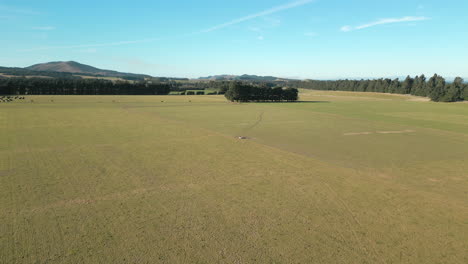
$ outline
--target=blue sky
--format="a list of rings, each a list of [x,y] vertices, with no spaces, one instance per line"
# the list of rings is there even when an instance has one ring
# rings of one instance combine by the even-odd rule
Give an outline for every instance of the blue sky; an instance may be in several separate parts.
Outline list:
[[[148,74],[155,76],[195,77],[219,74],[254,74],[287,77],[324,79],[339,78],[384,77],[439,73],[447,77],[468,76],[468,0],[394,0],[390,1],[376,0],[240,0],[232,1],[206,0],[154,1],[133,0],[95,1],[85,0],[76,1],[50,0],[0,0],[0,66],[23,66],[50,61],[73,60],[101,68]]]

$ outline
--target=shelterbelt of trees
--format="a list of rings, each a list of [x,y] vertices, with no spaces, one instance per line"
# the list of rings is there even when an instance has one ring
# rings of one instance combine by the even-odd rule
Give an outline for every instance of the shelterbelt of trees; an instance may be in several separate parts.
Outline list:
[[[7,95],[167,95],[171,90],[170,85],[165,83],[137,82],[120,81],[114,82],[109,80],[97,79],[66,79],[44,78],[0,78],[0,94]]]
[[[273,102],[288,101],[290,102],[298,100],[298,90],[295,88],[287,88],[285,89],[281,87],[270,87],[266,85],[256,85],[235,81],[230,83],[229,88],[226,92],[225,95],[226,98],[231,101],[242,102],[266,102],[268,101]]]
[[[305,81],[295,81],[290,83],[291,86],[301,88],[319,90],[353,91],[364,92],[395,93],[398,94],[409,94],[419,96],[429,97],[432,101],[439,102],[451,102],[468,100],[468,84],[464,83],[463,78],[457,77],[453,82],[449,83],[441,76],[436,74],[427,80],[424,75],[413,77],[408,76],[403,82],[398,79],[354,80],[320,81],[311,80]]]
[[[228,90],[230,81],[200,81],[178,80],[163,78],[150,78],[139,80],[113,80],[94,78],[87,79],[77,76],[73,76],[65,74],[63,75],[58,74],[57,77],[48,76],[44,77],[28,77],[20,76],[8,78],[0,76],[0,94],[7,95],[103,95],[107,95],[111,94],[120,95],[149,95],[153,94],[162,95],[168,94],[170,91],[183,92],[190,90],[195,90],[204,91],[205,89],[216,90],[221,94]]]

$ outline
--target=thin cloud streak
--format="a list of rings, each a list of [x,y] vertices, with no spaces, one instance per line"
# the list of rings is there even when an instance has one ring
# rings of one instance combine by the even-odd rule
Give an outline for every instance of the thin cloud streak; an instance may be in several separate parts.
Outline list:
[[[347,25],[342,27],[340,31],[347,32],[364,29],[380,25],[397,23],[410,22],[421,21],[428,20],[431,18],[420,16],[421,17],[409,16],[405,16],[407,17],[397,18],[388,18],[382,19],[366,24],[361,25],[354,27]]]
[[[39,15],[42,13],[38,12],[34,11],[35,10],[23,9],[19,8],[10,6],[0,5],[0,11],[1,11],[14,14],[25,15]]]
[[[278,6],[262,11],[258,13],[239,18],[226,23],[221,24],[207,29],[182,35],[163,38],[153,38],[141,40],[123,41],[108,43],[91,44],[83,45],[56,46],[41,47],[29,49],[19,50],[22,52],[27,52],[47,50],[54,49],[64,49],[85,48],[89,48],[111,46],[116,46],[134,44],[138,43],[153,42],[159,40],[171,38],[180,38],[192,36],[205,33],[211,32],[233,25],[237,24],[257,18],[262,17],[282,11],[298,7],[299,7],[313,2],[317,0],[301,0]]]
[[[214,31],[230,26],[237,24],[257,18],[262,17],[276,13],[282,11],[298,7],[314,2],[316,0],[299,0],[301,1],[297,1],[282,5],[278,6],[253,14],[239,18],[233,20],[222,24],[217,25],[207,29],[201,31],[198,33],[206,33]]]

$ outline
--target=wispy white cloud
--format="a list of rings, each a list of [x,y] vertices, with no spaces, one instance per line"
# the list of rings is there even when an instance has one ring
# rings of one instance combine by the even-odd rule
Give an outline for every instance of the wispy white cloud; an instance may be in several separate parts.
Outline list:
[[[264,40],[264,36],[261,35],[256,38],[259,40]]]
[[[298,7],[314,2],[316,0],[301,0],[297,1],[282,5],[271,8],[260,12],[242,17],[220,24],[214,26],[201,31],[199,32],[203,33],[206,33],[218,30],[223,28],[241,23],[247,21],[272,14],[289,9],[295,8]]]
[[[349,26],[342,26],[340,30],[344,32],[348,32],[353,30],[353,27]]]
[[[369,23],[353,27],[348,25],[341,27],[341,31],[346,32],[368,28],[380,25],[398,23],[407,22],[411,22],[429,20],[430,18],[422,16],[405,16],[407,17],[397,18],[390,18],[380,19],[376,21]]]
[[[208,33],[230,26],[258,18],[290,9],[302,6],[317,1],[315,0],[299,0],[278,6],[253,14],[246,16],[221,24],[212,27],[204,30],[198,31],[192,33],[169,37],[161,38],[151,38],[139,40],[122,41],[106,43],[89,44],[81,45],[54,46],[40,47],[21,50],[19,51],[26,52],[39,51],[43,50],[60,49],[74,49],[89,48],[111,46],[117,46],[133,44],[142,43],[152,42],[164,39],[173,38],[180,38],[187,37],[204,33]],[[282,22],[277,19],[270,19],[269,22],[272,24],[277,25]],[[264,39],[264,36],[259,36],[258,39]],[[261,31],[260,27],[257,31]]]
[[[38,15],[42,13],[29,9],[25,9],[11,6],[1,5],[0,6],[0,11],[12,14],[27,15]]]
[[[41,26],[37,27],[35,27],[31,28],[34,30],[47,31],[55,30],[56,28],[52,26]]]

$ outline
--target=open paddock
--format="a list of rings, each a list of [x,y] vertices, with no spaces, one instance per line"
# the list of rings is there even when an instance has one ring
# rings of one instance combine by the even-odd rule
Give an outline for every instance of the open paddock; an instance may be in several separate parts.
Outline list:
[[[0,263],[354,263],[468,263],[468,126],[468,105],[425,102],[408,96],[384,94],[312,91],[303,90],[297,103],[230,103],[222,96],[32,96],[0,106],[0,224]]]

